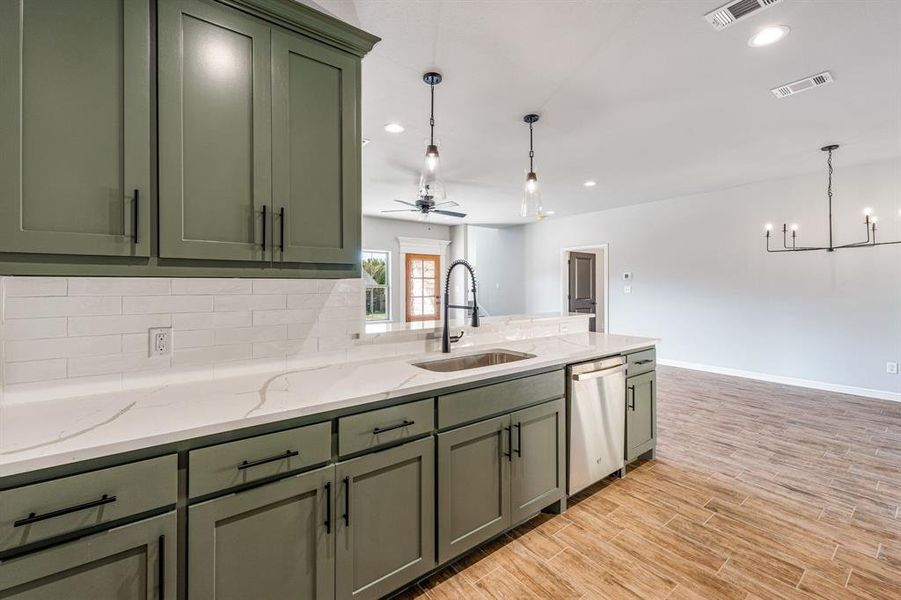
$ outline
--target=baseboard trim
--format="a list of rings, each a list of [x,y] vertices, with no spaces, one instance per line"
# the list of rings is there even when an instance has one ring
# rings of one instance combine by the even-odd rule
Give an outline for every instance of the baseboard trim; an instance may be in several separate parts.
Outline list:
[[[820,390],[892,401],[901,402],[901,393],[824,382],[742,370],[696,363],[657,358],[657,363],[663,365],[744,378]]]

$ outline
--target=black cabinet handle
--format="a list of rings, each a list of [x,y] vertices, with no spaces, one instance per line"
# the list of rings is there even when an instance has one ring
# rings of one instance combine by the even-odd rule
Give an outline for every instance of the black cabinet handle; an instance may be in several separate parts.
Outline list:
[[[508,426],[503,429],[507,431],[508,442],[509,452],[504,452],[504,456],[508,458],[512,462],[512,426]]]
[[[372,433],[375,435],[386,432],[410,426],[415,424],[415,420],[410,420],[404,419],[402,422],[394,425],[383,427],[377,427],[373,429]]]
[[[158,583],[159,587],[158,600],[165,600],[165,535],[160,535],[158,541]]]
[[[627,407],[631,410],[635,411],[635,386],[628,386],[628,392],[631,392],[631,398],[627,399]]]
[[[325,525],[327,534],[331,533],[332,510],[331,507],[331,482],[327,482],[325,485],[326,497],[326,520],[324,524]]]
[[[138,224],[139,214],[139,190],[135,188],[134,192],[133,203],[133,243],[136,244],[138,243],[138,238],[139,228]]]
[[[281,253],[284,253],[285,241],[285,215],[286,209],[283,207],[281,207],[280,212],[280,243],[279,245]]]
[[[522,457],[522,428],[521,423],[518,423],[513,426],[517,428],[517,437],[518,439],[516,452],[517,456]],[[512,448],[512,441],[511,446]]]
[[[76,512],[93,508],[112,503],[116,501],[118,497],[105,494],[101,498],[92,501],[42,514],[31,512],[29,516],[18,520],[14,522],[13,526],[18,527],[27,525]]]
[[[281,454],[274,456],[251,461],[246,460],[236,467],[238,470],[242,470],[260,465],[285,459],[297,456],[299,455],[299,451],[289,450]]]
[[[267,208],[264,204],[261,211],[262,217],[262,248],[265,252],[267,245]]]
[[[636,365],[642,365],[654,362],[654,360],[652,359],[643,359],[635,362]]]
[[[350,500],[350,478],[346,476],[343,481],[345,488],[345,511],[343,515],[343,518],[345,522],[345,526],[349,526]]]

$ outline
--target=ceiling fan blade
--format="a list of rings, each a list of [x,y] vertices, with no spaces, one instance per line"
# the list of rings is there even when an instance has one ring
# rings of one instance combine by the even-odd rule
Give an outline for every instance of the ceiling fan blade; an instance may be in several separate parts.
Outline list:
[[[406,212],[419,212],[419,210],[415,209],[396,209],[392,210],[383,210],[379,212],[385,213]]]
[[[464,218],[467,215],[464,213],[456,212],[437,209],[430,212],[447,216],[454,217]]]
[[[446,201],[438,203],[434,206],[446,206],[455,207],[460,205],[456,201],[452,201]]]
[[[395,199],[394,201],[408,206],[415,207],[417,205],[406,201]]]

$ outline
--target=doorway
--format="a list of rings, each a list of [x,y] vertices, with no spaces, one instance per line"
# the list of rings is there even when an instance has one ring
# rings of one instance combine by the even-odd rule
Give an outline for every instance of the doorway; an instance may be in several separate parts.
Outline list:
[[[405,276],[406,302],[405,317],[407,322],[439,320],[440,312],[439,282],[440,274],[440,256],[425,254],[405,254]]]
[[[601,245],[565,248],[561,249],[561,310],[565,312],[594,314],[589,323],[589,331],[606,332],[608,328],[608,248],[606,244]]]

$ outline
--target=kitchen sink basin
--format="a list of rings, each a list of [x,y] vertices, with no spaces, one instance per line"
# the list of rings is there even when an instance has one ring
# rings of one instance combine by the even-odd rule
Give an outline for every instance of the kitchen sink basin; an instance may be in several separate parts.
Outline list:
[[[532,358],[536,355],[501,349],[496,349],[476,354],[464,355],[443,359],[414,363],[413,366],[436,372],[451,372],[478,368],[519,361]]]

